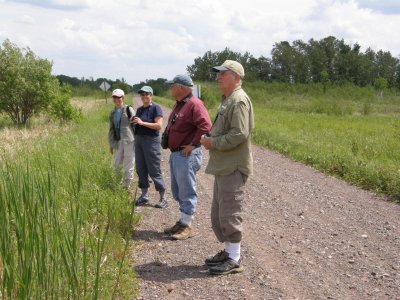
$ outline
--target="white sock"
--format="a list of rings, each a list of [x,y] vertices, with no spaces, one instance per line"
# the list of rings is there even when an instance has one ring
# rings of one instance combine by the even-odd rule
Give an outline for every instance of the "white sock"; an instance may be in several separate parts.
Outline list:
[[[237,262],[239,262],[240,258],[240,254],[241,244],[240,242],[238,243],[225,242],[225,250],[229,255],[229,257]]]
[[[195,215],[189,215],[182,212],[181,213],[180,222],[185,225],[190,226],[191,226],[194,216]]]

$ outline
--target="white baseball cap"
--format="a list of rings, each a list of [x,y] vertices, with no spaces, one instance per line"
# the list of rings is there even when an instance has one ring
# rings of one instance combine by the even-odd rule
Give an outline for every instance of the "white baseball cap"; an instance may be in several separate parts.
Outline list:
[[[113,89],[112,96],[114,96],[120,97],[124,96],[124,91],[120,89],[115,89],[114,91]]]

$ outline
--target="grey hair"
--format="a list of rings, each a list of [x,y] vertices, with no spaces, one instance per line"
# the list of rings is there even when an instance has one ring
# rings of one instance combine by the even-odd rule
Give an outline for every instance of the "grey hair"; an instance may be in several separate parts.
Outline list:
[[[180,87],[184,88],[188,90],[190,89],[190,91],[193,91],[193,87],[186,86],[178,83],[175,84],[178,85]]]
[[[237,75],[238,75],[240,79],[239,82],[239,83],[241,87],[243,80],[242,82],[242,77],[238,74],[235,72],[231,70],[229,70],[232,74]]]

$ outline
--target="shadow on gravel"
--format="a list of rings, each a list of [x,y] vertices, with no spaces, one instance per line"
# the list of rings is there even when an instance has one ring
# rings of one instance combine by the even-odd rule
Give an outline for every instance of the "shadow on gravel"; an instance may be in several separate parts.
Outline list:
[[[165,263],[155,261],[155,262],[145,264],[136,266],[136,270],[140,276],[142,280],[149,281],[154,281],[162,283],[172,283],[175,281],[191,278],[193,279],[198,278],[204,278],[210,276],[206,267],[206,266],[187,265],[173,266],[169,266]]]
[[[134,240],[139,241],[146,241],[148,242],[158,240],[165,240],[165,238],[163,235],[163,233],[157,231],[151,230],[135,230],[134,236]]]

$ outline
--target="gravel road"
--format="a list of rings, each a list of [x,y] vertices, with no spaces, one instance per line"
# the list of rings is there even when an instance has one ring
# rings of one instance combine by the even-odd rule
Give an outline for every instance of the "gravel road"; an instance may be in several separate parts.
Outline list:
[[[222,249],[213,234],[210,222],[210,212],[213,182],[213,177],[204,173],[209,154],[204,150],[203,168],[198,172],[198,207],[193,226],[197,235],[185,241],[172,241],[163,234],[163,228],[174,224],[178,220],[179,210],[168,189],[169,207],[165,209],[154,208],[158,198],[152,186],[150,205],[136,208],[143,218],[135,233],[135,248],[130,258],[141,279],[139,299],[400,299],[400,206],[374,194],[352,186],[338,179],[321,173],[307,166],[290,160],[276,153],[253,145],[254,175],[249,178],[246,186],[247,196],[245,201],[244,232],[242,247],[243,273],[224,276],[210,276],[204,264],[204,258]],[[165,180],[169,185],[168,151],[163,151],[162,167]]]

